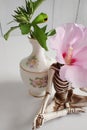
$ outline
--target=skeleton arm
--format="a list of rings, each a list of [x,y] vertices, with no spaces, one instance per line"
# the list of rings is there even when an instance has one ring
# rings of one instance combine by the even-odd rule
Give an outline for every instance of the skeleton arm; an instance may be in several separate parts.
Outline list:
[[[48,101],[52,92],[52,81],[55,71],[51,69],[49,69],[48,74],[48,85],[46,90],[46,94],[42,102],[41,108],[40,109],[34,120],[33,127],[33,129],[37,128],[41,125],[43,124],[43,115],[45,111]]]
[[[49,69],[48,74],[48,85],[46,90],[46,94],[43,101],[41,109],[41,113],[43,114],[44,113],[49,99],[52,92],[52,81],[55,71],[51,69]]]

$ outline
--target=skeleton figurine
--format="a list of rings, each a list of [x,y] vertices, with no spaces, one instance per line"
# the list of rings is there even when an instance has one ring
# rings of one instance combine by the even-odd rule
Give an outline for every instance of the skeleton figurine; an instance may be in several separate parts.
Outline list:
[[[67,114],[84,112],[83,106],[84,108],[87,104],[87,96],[83,96],[74,94],[73,91],[73,87],[75,86],[80,87],[87,86],[87,78],[86,80],[87,74],[87,55],[86,57],[87,51],[87,28],[83,27],[82,25],[72,24],[67,24],[60,27],[56,30],[56,35],[51,38],[51,41],[53,45],[53,50],[54,48],[57,52],[57,63],[52,64],[48,72],[48,84],[45,97],[44,98],[40,109],[34,120],[33,127],[33,129],[38,128],[43,125],[43,123],[49,120],[63,116],[67,115]],[[49,105],[48,104],[49,99],[52,92],[52,82],[56,92],[53,99]]]
[[[40,110],[36,116],[34,120],[33,126],[33,130],[36,128],[38,128],[43,125],[43,123],[49,120],[63,116],[68,115],[66,114],[74,113],[85,112],[82,107],[85,107],[87,104],[87,96],[85,96],[77,95],[73,94],[73,89],[69,83],[70,82],[64,81],[62,81],[59,76],[59,70],[61,66],[59,63],[56,63],[52,65],[49,70],[48,75],[48,86],[46,92],[46,94],[43,100],[42,106],[41,106]],[[51,103],[47,106],[48,101],[52,92],[52,82],[53,80],[55,91],[56,89],[56,92],[53,99]]]

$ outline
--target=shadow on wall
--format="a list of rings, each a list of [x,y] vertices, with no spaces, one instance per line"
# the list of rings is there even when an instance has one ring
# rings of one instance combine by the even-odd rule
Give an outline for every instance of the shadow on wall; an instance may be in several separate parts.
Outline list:
[[[39,104],[41,99],[35,99],[35,98],[28,95],[28,91],[21,82],[13,82],[15,81],[11,82],[0,83],[0,130],[27,130],[31,129],[32,123],[33,120],[36,113],[38,109]]]

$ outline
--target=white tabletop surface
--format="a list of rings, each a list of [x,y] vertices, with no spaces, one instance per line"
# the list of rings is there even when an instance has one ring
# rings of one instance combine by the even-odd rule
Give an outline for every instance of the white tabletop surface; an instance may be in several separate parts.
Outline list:
[[[27,38],[19,36],[17,37],[18,36],[14,37],[10,37],[10,38],[7,42],[2,38],[0,36],[0,130],[31,130],[34,117],[36,114],[42,100],[43,99],[38,99],[30,96],[27,89],[23,83],[20,76],[19,69],[19,64],[20,60],[30,54],[31,50],[31,46],[29,46]],[[86,113],[82,114],[74,115],[68,115],[68,116],[57,119],[55,119],[44,124],[39,130],[82,130],[87,130],[87,110]]]

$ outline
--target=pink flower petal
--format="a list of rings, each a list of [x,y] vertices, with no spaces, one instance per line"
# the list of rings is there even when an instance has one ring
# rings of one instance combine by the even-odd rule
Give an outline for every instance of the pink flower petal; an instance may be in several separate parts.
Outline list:
[[[77,65],[85,69],[87,69],[87,46],[85,47],[80,50],[79,51],[75,56],[74,58],[76,59],[75,65]]]
[[[51,48],[58,51],[60,49],[61,49],[62,42],[65,32],[65,30],[61,27],[60,27],[56,29],[56,34],[53,36],[49,38],[49,40]]]
[[[65,64],[62,68],[61,66],[60,73],[60,78],[62,78],[62,80],[66,80],[72,83],[73,86],[78,87],[86,87],[87,85],[87,81],[86,76],[87,78],[87,27],[84,27],[84,26],[72,23],[68,23],[70,24],[65,24],[57,28],[56,31],[57,32],[56,35],[50,38],[51,40],[51,44],[53,49],[55,49],[57,54],[56,58],[59,63],[64,64]],[[66,65],[65,60],[66,56],[69,54],[68,51],[70,47],[74,48],[72,49],[71,60],[70,58],[71,62],[70,61],[69,65]]]
[[[62,55],[60,49],[57,53],[56,60],[61,64],[65,64],[65,61]]]
[[[66,80],[71,83],[72,83],[72,86],[75,87],[87,87],[87,70],[84,69],[80,67],[76,66],[65,66],[65,70],[63,66],[63,70],[61,67],[60,76],[63,75],[62,78]],[[63,77],[64,76],[66,77]]]
[[[65,51],[66,52],[69,47],[72,46],[74,48],[77,42],[78,44],[83,36],[83,31],[81,26],[79,24],[77,27],[77,24],[71,23],[68,24],[66,24],[64,25],[65,33],[64,38],[62,42],[63,42],[63,47],[62,45],[63,53]]]
[[[73,54],[74,56],[78,51],[76,50],[79,50],[81,38],[82,40],[84,35],[84,30],[85,30],[83,26],[82,25],[78,25],[73,23],[67,23],[69,24],[65,24],[61,26],[56,29],[56,34],[53,36],[49,38],[51,48],[57,51],[57,55],[56,58],[58,62],[63,63],[64,63],[64,59],[63,54],[66,53],[67,55],[67,52],[70,46],[72,46],[74,51]]]

